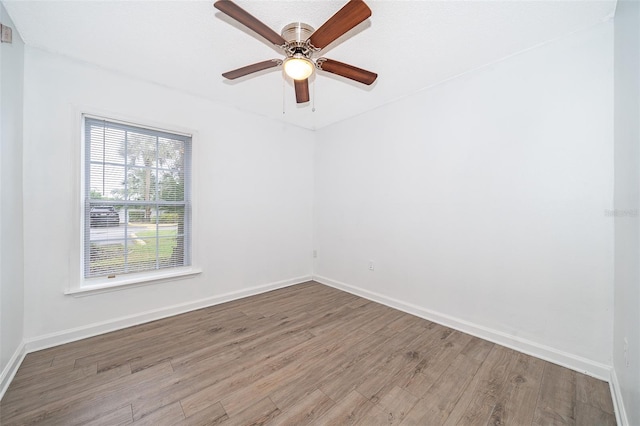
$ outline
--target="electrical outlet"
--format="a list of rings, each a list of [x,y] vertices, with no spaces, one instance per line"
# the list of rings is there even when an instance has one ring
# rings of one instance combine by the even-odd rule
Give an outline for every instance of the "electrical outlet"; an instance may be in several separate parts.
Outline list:
[[[370,260],[368,265],[368,269],[371,271],[374,271],[374,264],[373,260]]]
[[[629,356],[628,352],[629,348],[628,340],[625,336],[624,341],[624,345],[623,349],[625,365],[627,367],[631,366],[630,365]]]

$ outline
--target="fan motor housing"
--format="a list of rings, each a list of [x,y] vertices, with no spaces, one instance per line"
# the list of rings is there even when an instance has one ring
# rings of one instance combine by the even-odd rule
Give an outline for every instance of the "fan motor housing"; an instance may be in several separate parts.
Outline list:
[[[315,30],[314,28],[307,24],[299,22],[295,22],[285,26],[282,30],[281,35],[288,43],[297,43],[304,44],[308,38],[312,35]]]
[[[307,41],[314,32],[314,28],[307,24],[299,22],[295,22],[287,25],[282,29],[281,36],[285,39],[286,43],[282,46],[288,58],[296,57],[298,58],[302,57],[310,60],[313,53],[313,50]]]

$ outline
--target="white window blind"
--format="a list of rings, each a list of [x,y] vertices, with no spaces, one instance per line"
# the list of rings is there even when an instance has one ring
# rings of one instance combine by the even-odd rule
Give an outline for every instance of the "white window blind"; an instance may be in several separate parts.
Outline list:
[[[128,273],[148,271],[191,265],[191,196],[191,137],[100,119],[84,117],[85,159],[84,194],[84,278],[110,277]]]

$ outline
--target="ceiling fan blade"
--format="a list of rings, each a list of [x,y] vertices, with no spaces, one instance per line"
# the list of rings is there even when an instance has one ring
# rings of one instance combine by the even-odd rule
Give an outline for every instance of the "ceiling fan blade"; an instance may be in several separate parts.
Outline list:
[[[231,1],[229,0],[219,0],[214,3],[214,7],[260,35],[275,45],[281,46],[285,44],[286,42],[282,36],[278,34],[266,25]]]
[[[294,84],[296,95],[296,102],[301,103],[308,102],[310,98],[309,97],[309,90],[308,79],[303,80],[294,80]]]
[[[226,78],[231,80],[251,74],[256,72],[275,67],[282,65],[282,61],[277,59],[272,59],[253,64],[246,66],[227,72],[223,73],[222,76]]]
[[[361,0],[351,0],[337,12],[310,36],[308,41],[317,49],[321,49],[325,47],[345,33],[366,19],[371,16],[371,9]]]
[[[318,58],[317,63],[319,69],[331,73],[342,76],[347,78],[370,86],[377,78],[377,74],[354,66],[337,61],[325,58]]]

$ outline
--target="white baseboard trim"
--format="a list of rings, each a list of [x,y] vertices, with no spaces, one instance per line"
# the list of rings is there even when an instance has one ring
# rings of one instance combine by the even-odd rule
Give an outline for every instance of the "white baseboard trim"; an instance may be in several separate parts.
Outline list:
[[[539,358],[608,382],[611,374],[611,366],[578,356],[535,342],[451,316],[427,309],[374,292],[340,282],[321,276],[314,276],[313,279],[318,282],[362,297],[457,330]]]
[[[615,369],[612,368],[609,382],[610,386],[614,409],[616,415],[616,419],[617,425],[622,426],[629,426],[630,424],[627,416],[621,391],[620,386]]]
[[[17,372],[19,367],[27,354],[25,346],[24,341],[19,345],[0,375],[0,401],[4,395],[10,384]]]
[[[90,324],[84,326],[26,339],[24,345],[27,353],[32,352],[102,334],[176,315],[242,298],[301,283],[312,280],[311,276],[303,276],[276,282],[270,283],[211,297],[165,307],[101,322]]]

